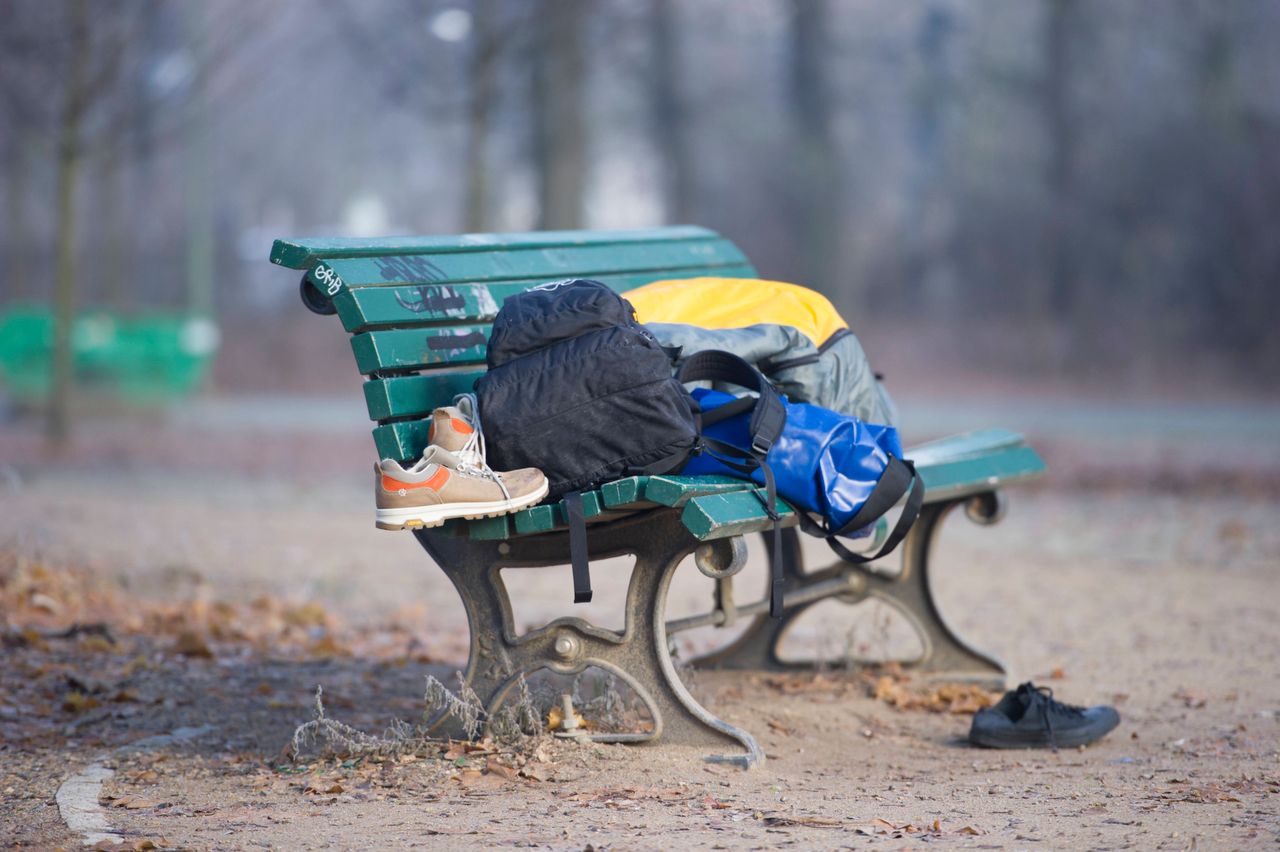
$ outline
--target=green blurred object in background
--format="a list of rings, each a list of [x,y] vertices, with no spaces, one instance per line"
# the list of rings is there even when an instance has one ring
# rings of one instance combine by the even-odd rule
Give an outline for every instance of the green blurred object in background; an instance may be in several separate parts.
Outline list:
[[[115,397],[130,403],[149,404],[163,403],[189,394],[200,386],[218,349],[220,337],[217,325],[207,317],[158,313],[130,317],[108,311],[80,312],[72,327],[73,364],[77,387],[94,394]],[[53,317],[50,309],[35,305],[17,305],[0,315],[0,384],[15,400],[24,403],[39,402],[48,398],[52,376]]]

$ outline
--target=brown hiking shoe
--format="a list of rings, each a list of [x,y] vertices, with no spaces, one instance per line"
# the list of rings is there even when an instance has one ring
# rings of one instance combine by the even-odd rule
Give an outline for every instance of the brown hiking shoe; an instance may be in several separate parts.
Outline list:
[[[436,527],[453,518],[473,518],[492,517],[516,511],[539,502],[548,492],[548,483],[541,471],[531,468],[499,473],[482,466],[471,465],[436,444],[427,448],[419,462],[407,470],[392,459],[385,459],[375,465],[376,527],[389,530]]]
[[[473,425],[475,421],[474,408],[469,411],[465,411],[467,395],[454,400],[462,404],[436,408],[430,416],[428,426],[428,444],[434,444],[463,459],[474,463],[476,459],[468,456],[479,451],[479,434]]]

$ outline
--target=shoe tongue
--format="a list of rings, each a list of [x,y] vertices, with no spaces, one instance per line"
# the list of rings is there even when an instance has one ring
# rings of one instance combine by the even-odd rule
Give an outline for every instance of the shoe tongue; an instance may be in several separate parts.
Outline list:
[[[454,405],[447,408],[458,412],[458,416],[470,425],[474,427],[476,425],[475,396],[472,394],[459,394],[454,399]]]
[[[438,464],[451,469],[456,469],[460,463],[458,457],[441,447],[433,444],[426,449],[418,463],[414,467],[414,472],[419,472],[432,464]]]

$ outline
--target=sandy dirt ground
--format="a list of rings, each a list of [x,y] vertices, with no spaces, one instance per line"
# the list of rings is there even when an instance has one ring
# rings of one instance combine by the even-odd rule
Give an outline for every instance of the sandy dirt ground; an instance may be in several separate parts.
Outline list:
[[[521,750],[441,750],[385,759],[288,753],[294,728],[312,718],[315,688],[323,685],[329,715],[370,733],[422,714],[424,674],[447,680],[465,661],[466,621],[453,592],[410,537],[374,530],[366,487],[367,438],[350,438],[342,426],[309,434],[287,464],[272,440],[173,426],[145,435],[115,423],[82,436],[77,454],[51,463],[20,428],[0,438],[0,843],[17,847],[79,847],[87,837],[118,848],[414,848],[689,849],[876,847],[1274,849],[1280,841],[1280,492],[1273,472],[1238,466],[1211,482],[1199,475],[1213,454],[1171,469],[1157,450],[1123,473],[1050,436],[1043,444],[1057,478],[1012,492],[1008,519],[990,529],[951,519],[940,540],[939,583],[943,607],[962,634],[1007,661],[1012,683],[1033,678],[1072,703],[1114,703],[1124,720],[1108,738],[1084,750],[989,752],[965,745],[969,716],[897,707],[872,695],[881,670],[743,674],[693,671],[692,690],[714,711],[757,735],[769,759],[747,773],[703,762],[704,750],[661,745],[632,747],[549,743]],[[879,611],[830,603],[796,630],[794,653],[833,662],[848,650],[910,654],[910,636]],[[518,624],[534,626],[567,611],[567,573],[545,568],[512,579]],[[621,623],[622,582],[602,580],[617,565],[597,569],[599,600],[584,614],[606,625]],[[672,591],[673,616],[694,612],[710,588],[690,569]],[[726,639],[708,631],[680,639],[685,658]],[[924,686],[887,670],[897,694],[928,695]],[[745,583],[764,574],[757,553]]]

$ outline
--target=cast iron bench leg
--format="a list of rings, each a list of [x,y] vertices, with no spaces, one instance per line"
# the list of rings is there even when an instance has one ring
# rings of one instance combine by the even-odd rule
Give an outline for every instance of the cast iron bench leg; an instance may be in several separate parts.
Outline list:
[[[1000,504],[993,493],[959,500],[927,505],[902,545],[903,570],[897,575],[886,575],[865,567],[840,564],[809,573],[801,573],[798,535],[794,530],[783,531],[787,610],[780,620],[760,615],[738,640],[716,653],[695,661],[698,665],[731,669],[785,669],[802,667],[782,660],[778,652],[787,632],[807,609],[824,599],[833,597],[853,605],[872,597],[896,609],[914,629],[923,647],[919,658],[903,662],[904,667],[932,678],[980,683],[1003,690],[1007,671],[999,659],[968,644],[947,622],[935,600],[930,579],[930,559],[937,531],[952,509],[967,502],[967,514],[978,523],[993,523],[1000,518]]]
[[[511,604],[500,575],[501,568],[561,564],[567,560],[567,534],[557,533],[499,542],[470,541],[417,532],[418,540],[452,581],[462,599],[471,631],[470,655],[464,677],[491,715],[518,687],[521,678],[543,668],[569,676],[595,666],[628,684],[652,716],[652,730],[645,732],[592,734],[597,742],[638,742],[662,739],[670,743],[742,748],[745,754],[708,756],[707,760],[751,766],[763,761],[763,752],[750,734],[714,716],[691,696],[679,678],[669,652],[664,605],[675,568],[698,544],[679,522],[678,512],[662,510],[608,524],[593,525],[587,530],[592,559],[635,553],[636,562],[628,587],[624,632],[599,628],[579,617],[562,617],[524,635],[516,634]],[[439,720],[438,732],[459,737],[466,735],[453,719]],[[621,581],[597,570],[595,584]],[[732,542],[725,540],[710,546],[729,548]]]

